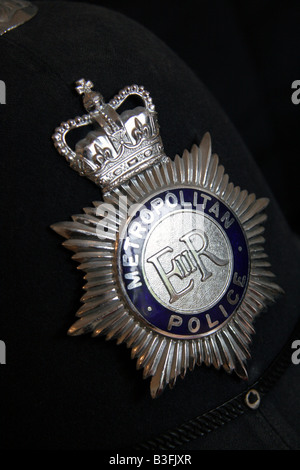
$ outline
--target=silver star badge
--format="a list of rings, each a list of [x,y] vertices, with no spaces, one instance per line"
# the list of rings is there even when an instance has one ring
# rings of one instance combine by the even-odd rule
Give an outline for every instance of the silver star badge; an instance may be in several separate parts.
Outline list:
[[[77,84],[77,91],[82,95],[87,114],[62,123],[56,130],[53,138],[58,152],[63,155],[73,168],[102,188],[104,200],[84,209],[84,214],[73,216],[73,221],[56,223],[51,227],[66,239],[63,245],[75,253],[73,258],[85,274],[83,304],[76,314],[78,319],[69,330],[69,334],[74,336],[91,332],[92,336],[105,335],[107,339],[116,339],[117,344],[125,343],[130,349],[138,369],[143,368],[143,378],[151,377],[150,390],[154,399],[168,386],[173,387],[178,376],[184,377],[187,371],[202,364],[235,373],[243,379],[247,378],[246,363],[250,358],[249,346],[254,329],[253,324],[256,316],[283,291],[274,281],[264,248],[263,224],[267,217],[264,211],[269,199],[256,197],[232,183],[219,161],[218,155],[212,153],[210,133],[206,133],[200,144],[172,160],[165,155],[159,131],[156,112],[149,93],[142,87],[135,85],[123,89],[109,102],[105,104],[102,94],[92,91],[93,83],[82,79]],[[94,128],[73,150],[66,144],[66,135],[72,129],[94,123]],[[136,95],[143,100],[143,105],[118,114],[117,109],[130,95]]]

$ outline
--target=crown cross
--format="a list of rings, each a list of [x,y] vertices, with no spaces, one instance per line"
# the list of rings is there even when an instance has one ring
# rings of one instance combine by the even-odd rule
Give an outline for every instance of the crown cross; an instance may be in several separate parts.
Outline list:
[[[60,154],[64,156],[70,164],[79,174],[88,178],[101,187],[107,192],[151,166],[167,159],[159,132],[159,127],[154,105],[148,92],[142,86],[134,85],[124,88],[109,102],[105,103],[102,95],[92,90],[94,85],[90,80],[82,79],[76,82],[76,90],[79,95],[83,95],[83,105],[89,113],[62,123],[55,131],[53,136],[54,144]],[[87,136],[76,144],[75,151],[70,148],[66,142],[66,135],[74,128],[93,124],[94,128]],[[117,111],[120,106],[130,95],[137,95],[142,101],[144,106],[138,106],[132,109],[127,109],[119,115]]]
[[[75,88],[78,94],[80,95],[88,93],[90,93],[92,89],[94,86],[93,82],[89,80],[87,81],[84,79],[80,79],[82,80],[78,80],[76,83],[77,86]]]

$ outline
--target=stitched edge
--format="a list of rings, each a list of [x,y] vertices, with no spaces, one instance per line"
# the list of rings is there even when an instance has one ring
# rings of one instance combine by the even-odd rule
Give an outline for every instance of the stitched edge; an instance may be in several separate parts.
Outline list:
[[[136,446],[134,450],[164,450],[173,449],[183,445],[199,437],[203,437],[207,434],[242,415],[249,410],[244,400],[248,391],[254,388],[262,395],[266,395],[278,381],[291,363],[291,342],[298,337],[300,330],[300,322],[298,322],[291,336],[279,354],[263,375],[245,391],[226,402],[216,408],[209,411],[188,421],[177,427],[159,435]]]

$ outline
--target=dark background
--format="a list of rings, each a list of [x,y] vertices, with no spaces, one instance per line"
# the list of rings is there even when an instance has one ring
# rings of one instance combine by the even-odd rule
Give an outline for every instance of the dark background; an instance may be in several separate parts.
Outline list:
[[[138,2],[104,1],[91,0],[85,3],[96,4],[115,10],[139,22],[159,37],[184,60],[215,97],[235,126],[261,169],[292,229],[300,233],[299,221],[298,188],[299,184],[298,167],[300,143],[300,105],[293,104],[291,100],[293,80],[300,80],[300,1],[288,1],[256,0],[251,1],[227,0],[196,0],[177,3],[150,1]]]
[[[108,100],[106,89],[117,91],[139,77],[155,96],[164,143],[171,158],[191,143],[197,128],[197,144],[204,130],[213,130],[213,146],[233,181],[262,197],[270,194],[266,185],[232,128],[196,80],[168,50],[139,28],[102,10],[94,17],[82,7],[76,9],[49,2],[47,7],[33,20],[0,38],[0,77],[7,85],[7,104],[1,107],[1,168],[2,210],[1,258],[2,264],[0,338],[7,344],[7,365],[1,369],[0,423],[6,431],[2,444],[8,448],[100,448],[109,445],[111,436],[130,443],[181,423],[230,398],[244,387],[233,378],[205,367],[197,369],[157,402],[150,402],[148,382],[143,381],[124,345],[117,348],[114,342],[94,341],[87,335],[73,341],[66,333],[79,306],[82,293],[82,274],[76,270],[69,253],[61,245],[61,240],[49,227],[52,223],[67,219],[100,196],[95,185],[73,172],[55,150],[51,141],[51,133],[58,123],[83,112],[81,101],[71,87],[74,79],[80,78],[82,69]],[[155,2],[88,2],[119,11],[152,31],[184,60],[215,97],[237,129],[262,171],[291,227],[299,233],[298,181],[299,123],[300,106],[291,102],[291,83],[300,78],[299,61],[300,41],[299,2],[237,2],[229,1],[191,1],[179,6]],[[257,323],[257,334],[253,343],[250,373],[253,381],[278,353],[299,316],[299,258],[278,207],[273,200],[268,209],[267,250],[279,283],[287,293]],[[230,443],[242,447],[277,447],[277,442],[265,442],[273,435],[257,429],[257,415],[253,415],[253,422],[240,420],[224,434],[213,433],[205,445],[214,449],[227,448]],[[289,382],[281,382],[282,394],[276,392],[273,404],[298,431],[300,420],[299,365]],[[125,66],[117,62],[120,49],[131,55]],[[133,30],[132,39],[123,47],[124,30],[129,34]],[[190,97],[195,91],[185,88],[186,81],[197,88],[195,101]],[[178,70],[177,80],[169,81],[168,70]],[[146,50],[151,52],[148,71],[144,70]],[[114,26],[125,29],[114,38],[111,33]],[[156,71],[163,58],[170,61],[163,70]],[[101,38],[110,19],[109,38]],[[179,119],[172,120],[178,108]],[[269,413],[277,420],[277,414],[273,410]],[[133,71],[127,68],[127,64],[133,64]],[[173,101],[174,90],[179,92]]]

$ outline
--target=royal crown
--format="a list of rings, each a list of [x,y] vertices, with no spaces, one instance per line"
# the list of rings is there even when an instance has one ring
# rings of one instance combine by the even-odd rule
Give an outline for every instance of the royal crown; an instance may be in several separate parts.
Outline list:
[[[154,164],[167,158],[164,152],[154,105],[149,93],[142,86],[134,85],[124,88],[109,102],[105,103],[102,95],[92,90],[93,82],[82,79],[76,82],[76,89],[78,93],[83,95],[83,104],[88,113],[62,123],[55,131],[53,138],[55,146],[60,154],[64,156],[73,169],[102,187],[104,191],[108,191]],[[86,137],[78,142],[75,147],[75,151],[70,148],[66,141],[66,135],[74,128],[94,124],[94,129],[88,133]],[[136,95],[142,99],[144,106],[138,106],[133,109],[126,110],[118,115],[117,110],[130,95]]]

